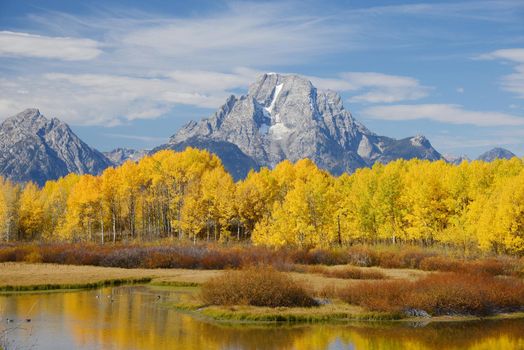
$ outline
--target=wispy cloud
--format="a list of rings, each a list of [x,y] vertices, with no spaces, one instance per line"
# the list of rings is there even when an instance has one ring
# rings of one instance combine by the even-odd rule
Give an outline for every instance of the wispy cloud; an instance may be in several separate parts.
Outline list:
[[[27,57],[31,57],[63,60],[68,61],[81,61],[94,59],[102,53],[98,43],[94,40],[83,38],[57,37],[44,36],[18,32],[4,31],[0,31],[0,56]]]
[[[514,93],[519,98],[524,99],[524,48],[513,48],[509,49],[501,49],[475,57],[476,59],[487,60],[500,60],[505,62],[509,62],[515,65],[513,73],[502,77],[501,82],[502,88],[507,91]]]
[[[514,1],[466,1],[455,4],[437,3],[387,6],[358,9],[349,7],[333,11],[316,6],[319,11],[312,11],[313,2],[226,2],[222,9],[213,12],[192,14],[186,17],[126,10],[106,11],[82,16],[53,12],[30,16],[30,22],[46,35],[37,35],[20,32],[0,32],[0,56],[15,57],[1,59],[15,74],[2,74],[0,81],[0,116],[7,117],[26,107],[36,106],[47,114],[60,117],[73,124],[116,125],[131,120],[156,118],[166,114],[179,104],[213,109],[221,105],[228,95],[247,86],[261,70],[278,68],[284,70],[307,63],[322,62],[323,57],[364,48],[412,44],[412,35],[425,40],[433,35],[433,31],[406,31],[395,24],[396,16],[469,16],[474,19],[512,18],[511,10],[522,5]],[[318,87],[351,93],[350,102],[363,104],[398,103],[426,98],[432,89],[413,77],[371,72],[345,72],[330,78],[310,77]],[[505,77],[505,88],[522,96],[522,71],[517,67],[514,75]],[[461,107],[452,105],[432,105],[458,116],[464,111]],[[515,53],[499,52],[488,59],[515,60]],[[377,115],[385,113],[384,106],[367,110]],[[446,41],[455,39],[445,33]],[[505,121],[509,115],[499,114]],[[33,58],[22,61],[18,57]],[[54,59],[62,60],[58,66]],[[465,118],[473,120],[475,116]]]
[[[349,91],[355,93],[350,99],[350,102],[359,103],[391,103],[410,100],[416,100],[426,97],[432,89],[430,87],[424,86],[416,79],[411,77],[385,74],[374,72],[345,72],[340,74],[338,78],[328,79],[317,77],[310,77],[313,82],[320,88],[331,89],[342,91]]]
[[[499,112],[481,111],[473,111],[464,109],[462,106],[449,104],[416,104],[414,105],[395,105],[371,107],[363,110],[361,114],[369,118],[387,120],[418,120],[423,119],[452,124],[466,124],[485,127],[490,126],[524,126],[524,117]]]
[[[387,16],[397,15],[398,16],[416,16],[429,18],[430,17],[466,19],[480,21],[501,22],[518,20],[518,9],[524,9],[524,4],[518,0],[483,0],[479,1],[432,2],[394,5],[376,6],[361,9],[359,13]]]
[[[451,150],[473,148],[501,147],[506,146],[522,144],[522,139],[514,137],[506,137],[502,140],[493,136],[489,136],[481,138],[470,138],[458,136],[433,136],[431,139],[432,144],[440,150]]]

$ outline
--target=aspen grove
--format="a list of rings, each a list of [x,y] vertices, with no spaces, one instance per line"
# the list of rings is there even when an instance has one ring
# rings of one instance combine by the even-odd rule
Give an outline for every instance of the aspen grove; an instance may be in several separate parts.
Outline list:
[[[467,254],[472,251],[524,255],[524,164],[521,159],[499,160],[490,163],[476,161],[453,165],[442,161],[400,160],[384,165],[380,164],[337,177],[331,175],[306,159],[294,163],[285,160],[272,169],[263,168],[259,171],[251,171],[245,179],[235,183],[216,156],[206,151],[189,148],[183,152],[161,151],[136,162],[129,161],[119,167],[106,169],[100,176],[70,174],[55,181],[48,181],[42,189],[31,183],[20,185],[0,178],[0,236],[3,241],[89,241],[103,243],[135,240],[150,241],[168,237],[176,240],[207,241],[250,241],[255,245],[311,247],[347,246],[359,243],[372,244],[413,244],[423,246],[445,245],[459,249]]]

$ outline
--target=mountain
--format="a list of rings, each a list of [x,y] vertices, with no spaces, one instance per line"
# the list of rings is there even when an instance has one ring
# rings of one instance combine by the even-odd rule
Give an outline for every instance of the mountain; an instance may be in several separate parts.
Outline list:
[[[477,159],[483,161],[490,162],[496,159],[510,159],[514,157],[516,157],[516,155],[510,151],[506,149],[498,147],[496,147],[480,155]]]
[[[210,118],[195,122],[190,122],[169,139],[169,143],[158,148],[179,149],[184,146],[194,145],[199,148],[205,148],[212,151],[218,142],[223,149],[227,143],[231,149],[237,148],[234,158],[243,161],[243,165],[235,164],[243,170],[238,175],[245,173],[245,169],[262,166],[273,167],[284,159],[295,161],[304,158],[312,159],[318,166],[327,170],[336,175],[380,162],[386,163],[399,158],[407,159],[416,158],[435,160],[442,158],[425,137],[419,136],[399,140],[377,135],[358,122],[343,105],[341,96],[333,91],[316,89],[310,81],[303,77],[295,75],[284,75],[271,73],[260,76],[255,83],[251,84],[247,94],[239,97],[231,95],[222,106]],[[229,171],[231,161],[221,157]]]
[[[128,160],[134,161],[138,161],[146,155],[148,154],[148,150],[137,150],[125,148],[117,148],[113,150],[108,152],[103,152],[103,154],[106,158],[110,160],[112,164],[117,165],[117,166],[122,164]]]
[[[55,118],[47,119],[36,109],[26,109],[20,113],[7,119],[0,124],[0,175],[18,182],[32,181],[42,186],[48,180],[56,179],[73,172],[81,174],[97,174],[113,164],[105,156],[96,150],[91,148],[73,133],[68,125]]]
[[[461,155],[457,156],[450,154],[444,154],[443,157],[446,161],[447,162],[451,164],[458,165],[462,163],[464,161],[471,161],[471,159],[466,155]]]

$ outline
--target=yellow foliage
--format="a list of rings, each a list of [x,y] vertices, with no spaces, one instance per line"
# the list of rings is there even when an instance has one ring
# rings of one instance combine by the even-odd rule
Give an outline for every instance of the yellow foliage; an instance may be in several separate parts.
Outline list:
[[[50,181],[41,189],[31,182],[22,188],[0,178],[0,238],[4,240],[22,239],[111,241],[139,239],[153,240],[164,237],[197,240],[216,240],[249,239],[256,244],[278,246],[324,247],[360,243],[383,243],[398,244],[406,242],[424,245],[444,244],[462,249],[465,254],[478,249],[488,252],[524,255],[524,165],[521,159],[501,160],[489,163],[479,161],[465,162],[457,166],[440,161],[402,160],[358,170],[354,173],[335,177],[320,169],[311,160],[283,161],[273,169],[263,168],[259,172],[251,171],[245,179],[235,183],[216,156],[206,151],[189,148],[182,152],[160,151],[137,162],[127,162],[120,167],[107,169],[99,176],[72,174],[55,181]]]

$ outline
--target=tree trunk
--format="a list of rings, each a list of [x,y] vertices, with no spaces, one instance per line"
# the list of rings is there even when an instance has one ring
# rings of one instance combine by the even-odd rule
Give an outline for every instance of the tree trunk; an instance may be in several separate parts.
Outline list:
[[[100,218],[101,230],[101,236],[102,246],[104,243],[104,226],[102,213]]]
[[[338,242],[339,246],[342,246],[341,229],[340,215],[337,216],[338,232]]]
[[[240,222],[238,222],[237,225],[237,241],[240,241]]]
[[[116,242],[116,216],[113,210],[112,217],[112,222],[113,238],[113,244],[117,243]]]

